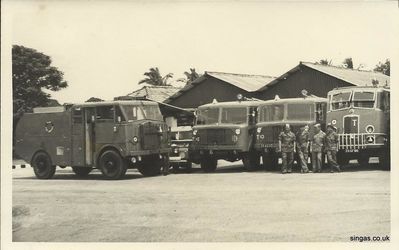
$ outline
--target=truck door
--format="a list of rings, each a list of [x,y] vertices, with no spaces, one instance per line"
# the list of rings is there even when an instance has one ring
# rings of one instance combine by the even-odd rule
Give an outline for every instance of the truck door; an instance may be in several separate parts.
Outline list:
[[[80,107],[74,107],[72,111],[72,135],[71,156],[71,160],[72,166],[84,166],[85,160],[84,153],[85,155],[84,136],[84,119],[83,109]]]
[[[84,137],[85,143],[85,147],[86,165],[92,165],[94,164],[93,155],[94,151],[95,131],[95,122],[96,112],[95,108],[86,108],[85,117]]]

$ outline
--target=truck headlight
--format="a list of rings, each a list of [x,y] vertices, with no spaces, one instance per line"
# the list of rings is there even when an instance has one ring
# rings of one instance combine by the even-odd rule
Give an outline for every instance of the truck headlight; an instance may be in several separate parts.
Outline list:
[[[336,125],[337,121],[336,119],[333,119],[331,122],[332,125]]]
[[[375,129],[373,125],[367,125],[366,128],[366,132],[368,133],[372,133],[376,130]]]
[[[257,133],[261,133],[262,129],[263,128],[259,127],[257,129]]]
[[[235,134],[238,135],[241,133],[240,129],[238,127],[235,131]]]
[[[374,140],[374,136],[367,136],[366,139],[367,143],[371,144],[374,143],[375,139]]]
[[[262,135],[264,134],[260,135],[260,139],[264,140],[262,139],[264,139],[264,135]]]
[[[138,142],[138,137],[136,136],[133,137],[133,142],[136,143]]]
[[[196,135],[198,131],[197,130],[193,130],[192,134],[195,136]]]
[[[176,155],[178,152],[178,148],[174,148],[174,150],[173,150]]]

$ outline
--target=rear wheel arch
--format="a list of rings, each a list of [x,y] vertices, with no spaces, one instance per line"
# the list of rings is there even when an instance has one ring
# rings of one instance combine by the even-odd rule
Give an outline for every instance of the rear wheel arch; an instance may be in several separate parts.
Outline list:
[[[49,158],[52,164],[52,160],[49,154],[46,150],[42,149],[39,149],[37,150],[31,155],[30,160],[30,164],[32,167],[32,162],[34,158],[35,158],[37,154],[42,153],[46,154]]]

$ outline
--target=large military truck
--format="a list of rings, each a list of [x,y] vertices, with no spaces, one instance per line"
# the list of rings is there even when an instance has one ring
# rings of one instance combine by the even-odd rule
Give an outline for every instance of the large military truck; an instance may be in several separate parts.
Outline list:
[[[127,168],[136,168],[145,176],[151,176],[158,175],[162,167],[168,164],[168,154],[170,150],[170,144],[168,128],[164,122],[157,103],[143,100],[121,101],[98,102],[59,106],[61,107],[36,108],[33,113],[25,113],[18,123],[16,129],[16,138],[15,147],[16,151],[25,161],[30,162],[36,176],[41,179],[47,179],[52,177],[56,170],[56,166],[62,167],[71,166],[74,172],[79,176],[86,176],[95,168],[99,168],[106,179],[119,179],[125,175]]]
[[[337,159],[341,165],[348,164],[349,160],[356,159],[362,165],[369,164],[369,157],[379,157],[381,168],[390,169],[390,88],[386,86],[375,87],[369,86],[354,86],[352,87],[343,87],[334,89],[328,93],[328,104],[327,121],[337,127],[337,132],[339,137],[339,141]]]
[[[239,100],[231,102],[219,102],[215,101],[212,103],[200,106],[197,111],[195,124],[193,127],[193,140],[189,148],[189,156],[191,161],[201,165],[202,170],[206,172],[212,172],[216,170],[218,160],[223,159],[231,162],[235,161],[242,160],[247,170],[254,170],[258,168],[260,164],[260,156],[253,148],[256,132],[255,127],[257,115],[257,107],[260,101],[252,100],[245,100],[239,95]]]
[[[287,98],[281,99],[277,97],[273,100],[262,101],[259,105],[258,116],[258,122],[256,126],[256,138],[254,147],[262,155],[264,167],[269,170],[276,170],[278,166],[278,160],[281,156],[281,152],[278,152],[279,141],[278,137],[282,131],[285,124],[290,124],[292,132],[296,134],[300,128],[306,125],[310,127],[309,133],[312,137],[314,133],[313,125],[317,123],[321,124],[323,131],[325,131],[326,119],[326,113],[327,99],[314,96],[307,96],[306,91],[303,91],[304,98]]]

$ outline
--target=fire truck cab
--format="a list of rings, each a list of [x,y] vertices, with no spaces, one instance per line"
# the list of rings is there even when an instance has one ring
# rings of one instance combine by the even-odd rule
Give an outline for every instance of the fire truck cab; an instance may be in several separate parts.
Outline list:
[[[57,167],[72,166],[73,171],[79,176],[87,176],[93,168],[99,168],[106,179],[119,179],[125,175],[127,168],[137,168],[144,176],[151,176],[159,174],[162,166],[168,163],[168,155],[170,148],[170,144],[168,128],[164,122],[157,103],[143,100],[134,101],[124,101],[96,102],[44,108],[35,108],[33,113],[27,113],[22,116],[16,128],[16,142],[15,147],[16,151],[25,161],[30,162],[36,176],[41,179],[47,179],[53,176]]]
[[[390,89],[387,87],[360,87],[350,87],[336,88],[328,93],[328,104],[327,121],[337,127],[337,132],[339,136],[339,149],[337,159],[341,165],[347,164],[350,159],[357,159],[361,165],[368,164],[370,157],[379,157],[380,165],[384,168],[390,168]]]
[[[217,167],[217,160],[222,159],[233,162],[234,161],[242,160],[247,170],[253,170],[258,168],[260,158],[257,152],[253,151],[253,147],[255,132],[255,127],[257,115],[257,107],[260,101],[250,100],[244,100],[239,94],[238,101],[226,102],[217,102],[215,99],[213,103],[200,106],[196,113],[196,120],[193,129],[193,139],[189,149],[189,155],[192,162],[200,164],[202,169],[206,172],[213,172]]]
[[[273,100],[264,101],[259,104],[258,117],[258,122],[256,126],[256,136],[255,149],[262,154],[264,167],[269,170],[276,170],[278,165],[278,160],[280,156],[278,149],[279,134],[281,133],[285,124],[289,124],[293,133],[297,134],[298,130],[305,125],[309,125],[309,132],[312,137],[314,129],[313,125],[319,123],[324,131],[326,123],[326,113],[327,99],[314,96],[306,96],[302,98],[291,98],[281,99],[277,97]]]

